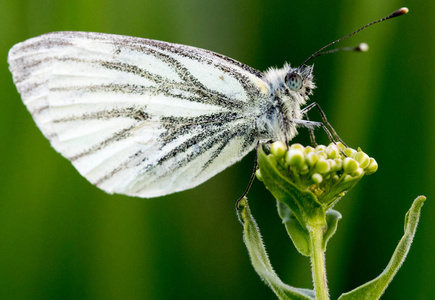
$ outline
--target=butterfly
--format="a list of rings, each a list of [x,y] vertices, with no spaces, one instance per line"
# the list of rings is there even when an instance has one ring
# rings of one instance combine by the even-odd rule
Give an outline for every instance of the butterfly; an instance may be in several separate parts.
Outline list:
[[[29,39],[12,47],[8,56],[9,67],[19,93],[37,125],[56,151],[71,161],[76,169],[93,184],[107,192],[147,198],[161,196],[195,187],[240,160],[260,143],[271,140],[289,142],[297,133],[298,126],[311,128],[324,124],[303,119],[307,109],[300,108],[307,102],[315,87],[313,80],[313,67],[304,63],[295,68],[286,63],[281,69],[272,68],[262,72],[221,54],[189,46],[141,38],[90,32],[53,32]]]

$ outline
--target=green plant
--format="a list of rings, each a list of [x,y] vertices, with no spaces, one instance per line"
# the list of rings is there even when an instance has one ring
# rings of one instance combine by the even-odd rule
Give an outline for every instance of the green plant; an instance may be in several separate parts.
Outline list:
[[[258,163],[257,178],[261,180],[277,201],[278,212],[293,243],[301,254],[310,258],[311,262],[314,290],[296,288],[282,282],[272,268],[264,246],[258,226],[250,211],[246,197],[241,200],[238,205],[238,211],[239,217],[244,227],[244,240],[250,256],[253,267],[260,276],[271,288],[280,299],[313,299],[322,300],[329,299],[325,265],[325,253],[328,241],[336,231],[341,214],[332,208],[363,176],[376,172],[378,166],[375,160],[371,158],[360,149],[356,150],[346,147],[340,143],[327,146],[305,147],[299,144],[295,144],[287,148],[283,143],[277,142],[271,145],[270,154],[266,155],[263,149],[258,148]],[[372,300],[380,298],[402,264],[408,252],[416,230],[421,208],[426,198],[420,195],[415,200],[405,218],[405,232],[385,270],[376,278],[353,290],[340,296],[340,300],[357,299],[363,299]]]

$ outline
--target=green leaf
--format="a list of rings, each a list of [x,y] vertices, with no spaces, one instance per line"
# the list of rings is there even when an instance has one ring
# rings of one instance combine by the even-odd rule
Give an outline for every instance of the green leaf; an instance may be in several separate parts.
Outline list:
[[[315,300],[315,295],[312,290],[297,288],[293,287],[282,282],[273,269],[265,249],[259,229],[256,222],[251,213],[248,204],[246,196],[245,198],[241,199],[238,205],[238,215],[244,227],[244,241],[247,247],[251,259],[252,265],[263,281],[269,285],[279,299],[288,300],[292,299],[299,300]]]
[[[287,204],[281,202],[277,202],[278,212],[284,224],[288,234],[296,248],[302,255],[309,257],[311,252],[310,247],[310,238],[308,230],[302,227],[300,223],[297,220],[295,216],[291,211]]]
[[[323,237],[323,246],[322,244],[323,251],[326,251],[326,247],[329,240],[335,233],[337,228],[338,222],[342,217],[342,216],[338,211],[331,209],[329,209],[326,213],[326,221],[328,225]]]
[[[303,255],[309,257],[311,252],[310,245],[310,236],[308,230],[302,227],[296,219],[294,215],[286,204],[277,201],[278,212],[286,228],[287,232],[289,236],[293,242],[297,250]],[[326,212],[326,217],[327,227],[326,231],[323,235],[323,242],[322,247],[323,251],[326,251],[326,246],[329,239],[333,236],[337,229],[338,221],[342,218],[341,214],[337,211],[331,209]]]
[[[391,259],[385,270],[375,279],[347,293],[342,294],[338,300],[372,300],[379,299],[384,292],[388,285],[392,280],[408,254],[411,244],[415,234],[420,214],[421,208],[426,199],[424,196],[419,196],[414,201],[410,209],[405,216],[405,233],[395,250]]]

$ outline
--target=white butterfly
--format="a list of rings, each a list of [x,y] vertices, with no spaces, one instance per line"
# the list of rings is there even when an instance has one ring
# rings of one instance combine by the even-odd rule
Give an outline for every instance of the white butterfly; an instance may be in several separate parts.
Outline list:
[[[213,52],[188,46],[138,38],[97,33],[73,32],[54,32],[30,39],[16,45],[10,50],[8,59],[15,84],[23,100],[38,126],[54,148],[73,163],[77,170],[92,183],[109,193],[117,193],[142,197],[155,197],[195,187],[239,160],[252,150],[260,140],[291,140],[296,133],[296,126],[302,118],[300,107],[306,102],[314,87],[311,67],[292,68],[287,64],[281,69],[271,69],[263,73],[232,59]]]
[[[54,32],[30,39],[16,45],[10,50],[8,59],[14,82],[24,102],[38,126],[54,148],[73,163],[77,170],[92,183],[107,192],[143,197],[156,197],[195,187],[241,159],[259,143],[265,140],[288,142],[297,134],[297,127],[325,126],[321,123],[302,120],[303,114],[317,104],[313,103],[301,110],[315,86],[313,82],[312,67],[304,64],[327,47],[343,39],[339,39],[316,52],[297,69],[285,64],[282,69],[271,68],[263,73],[230,58],[210,51],[188,46],[125,36],[83,32]],[[373,24],[406,13],[408,9],[402,8],[384,18],[366,25],[355,33]]]

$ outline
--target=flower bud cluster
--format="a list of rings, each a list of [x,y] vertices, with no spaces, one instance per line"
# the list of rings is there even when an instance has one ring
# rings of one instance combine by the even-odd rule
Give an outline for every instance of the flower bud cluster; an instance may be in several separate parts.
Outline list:
[[[332,143],[328,146],[320,145],[314,148],[309,146],[305,147],[300,144],[294,144],[287,148],[283,142],[276,142],[271,145],[268,157],[282,174],[302,190],[308,190],[314,193],[318,197],[341,184],[351,181],[360,179],[364,175],[368,175],[376,172],[378,166],[376,161],[365,153],[360,149],[356,150],[346,147],[341,143]],[[261,180],[261,168],[256,173],[258,179]]]

